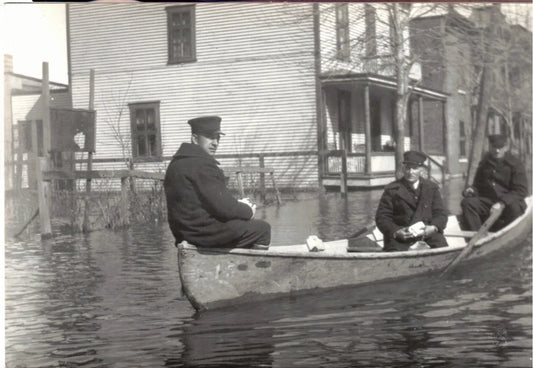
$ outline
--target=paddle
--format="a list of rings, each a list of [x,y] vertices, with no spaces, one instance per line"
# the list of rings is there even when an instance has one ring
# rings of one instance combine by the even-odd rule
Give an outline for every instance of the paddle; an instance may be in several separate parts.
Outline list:
[[[382,248],[374,241],[365,237],[359,238],[363,235],[373,231],[376,226],[375,222],[373,221],[367,225],[353,234],[348,238],[348,243],[347,252],[371,252],[382,251]]]
[[[355,232],[355,233],[348,237],[348,239],[353,239],[358,237],[373,230],[374,229],[376,225],[374,221],[372,221],[363,228]]]
[[[441,277],[448,273],[455,268],[458,263],[471,253],[475,244],[479,241],[478,240],[485,236],[490,228],[494,223],[498,219],[502,213],[505,207],[506,206],[502,204],[499,208],[495,210],[491,209],[491,213],[487,220],[484,222],[478,231],[470,240],[466,246],[463,250],[444,270],[441,274]]]

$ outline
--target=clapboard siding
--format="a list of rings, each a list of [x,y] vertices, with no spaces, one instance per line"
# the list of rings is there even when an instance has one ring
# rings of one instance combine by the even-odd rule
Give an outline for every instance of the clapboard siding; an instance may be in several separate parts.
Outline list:
[[[18,121],[43,120],[44,113],[43,111],[40,92],[39,94],[19,95],[11,96],[12,106],[13,125],[16,125]],[[55,108],[69,108],[69,96],[67,91],[64,92],[52,92],[50,95],[50,107]]]
[[[364,72],[364,65],[362,57],[366,55],[365,41],[367,40],[365,17],[365,6],[371,6],[375,8],[376,14],[376,22],[375,20],[376,32],[377,55],[386,55],[390,54],[389,29],[389,16],[387,4],[353,3],[349,3],[348,10],[350,20],[349,24],[350,40],[350,61],[344,61],[338,60],[336,54],[336,22],[335,3],[325,3],[320,5],[321,27],[321,46],[322,60],[321,67],[323,73],[360,73]],[[408,33],[404,36],[408,37]]]
[[[87,108],[89,100],[89,69],[95,69],[95,108],[97,112],[97,133],[95,158],[110,158],[123,157],[126,153],[119,141],[130,142],[129,103],[159,101],[163,156],[171,156],[183,141],[190,141],[190,130],[186,120],[199,115],[216,114],[222,116],[224,136],[217,154],[282,152],[316,150],[316,116],[312,4],[284,4],[220,3],[196,4],[196,62],[167,65],[167,24],[165,7],[175,4],[69,4],[71,78],[74,107]],[[316,157],[294,157],[272,160],[280,186],[316,186],[318,177]],[[158,171],[167,163],[141,164],[140,169]]]

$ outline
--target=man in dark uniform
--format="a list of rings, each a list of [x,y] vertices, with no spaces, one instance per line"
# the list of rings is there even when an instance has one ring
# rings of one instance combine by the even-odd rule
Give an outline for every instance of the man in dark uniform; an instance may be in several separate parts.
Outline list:
[[[447,243],[443,235],[447,222],[447,216],[438,186],[434,183],[421,177],[425,167],[424,163],[427,157],[423,152],[409,151],[404,153],[404,176],[386,186],[377,209],[375,220],[377,226],[384,236],[384,251],[401,251],[406,250],[422,239],[430,248],[446,247]]]
[[[218,161],[213,157],[217,149],[222,133],[220,129],[221,118],[217,116],[204,116],[187,121],[191,128],[191,143],[183,143],[168,166],[164,181],[164,186],[167,202],[168,219],[171,230],[178,244],[184,240],[199,247],[250,247],[258,245],[265,247],[270,244],[270,225],[266,222],[254,218],[256,206],[248,199],[237,200],[231,195],[226,186],[224,173],[218,166]]]
[[[461,205],[463,213],[462,225],[465,230],[477,231],[490,214],[492,208],[497,208],[504,204],[505,208],[500,218],[493,226],[492,230],[500,229],[518,217],[525,211],[526,205],[524,199],[528,194],[527,179],[524,166],[519,160],[508,152],[507,140],[505,135],[489,135],[489,152],[481,161],[477,169],[472,186],[465,189]]]

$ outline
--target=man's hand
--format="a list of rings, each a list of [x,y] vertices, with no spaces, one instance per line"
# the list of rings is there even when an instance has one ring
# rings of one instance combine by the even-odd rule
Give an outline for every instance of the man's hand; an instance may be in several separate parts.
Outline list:
[[[490,211],[491,213],[495,211],[499,210],[505,205],[501,202],[497,202],[493,204]]]
[[[463,192],[463,196],[466,197],[474,197],[475,195],[475,190],[472,186],[468,186]]]
[[[398,230],[393,234],[393,236],[394,238],[400,241],[404,242],[410,240],[414,238],[413,234],[410,232],[408,228],[402,228]]]
[[[438,232],[438,228],[434,225],[426,225],[424,229],[424,238],[428,237]]]
[[[251,208],[253,213],[251,218],[254,218],[256,211],[257,206],[256,205],[250,198],[241,198],[243,199],[239,199],[238,201],[247,205]]]

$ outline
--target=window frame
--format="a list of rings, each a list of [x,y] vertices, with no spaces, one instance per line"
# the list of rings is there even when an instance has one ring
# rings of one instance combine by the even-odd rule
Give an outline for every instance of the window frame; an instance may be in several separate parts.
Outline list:
[[[131,154],[132,158],[140,160],[162,160],[161,128],[160,121],[160,101],[149,101],[145,102],[137,102],[128,104],[130,115],[131,148]],[[154,128],[155,138],[155,153],[150,155],[140,155],[138,147],[139,137],[142,134],[145,138],[151,135],[149,130],[145,129],[142,133],[137,130],[136,117],[137,111],[143,109],[141,110],[154,109],[154,122],[155,130]],[[148,145],[145,139],[146,149],[148,151]]]
[[[349,62],[351,58],[350,35],[349,3],[335,3],[335,16],[336,44],[336,56],[338,60]]]
[[[168,65],[192,62],[196,61],[196,27],[195,4],[187,4],[185,5],[178,5],[170,6],[165,8],[167,15],[167,49],[168,59],[167,61]],[[172,54],[173,37],[172,16],[177,13],[181,13],[188,12],[190,17],[191,24],[190,25],[190,33],[191,55],[183,56],[177,56]]]
[[[365,56],[368,58],[373,58],[377,56],[377,27],[376,23],[377,19],[376,9],[372,5],[364,3],[365,21]]]
[[[465,121],[461,120],[459,122],[459,158],[466,158],[468,154],[468,145],[466,131],[466,125]]]

